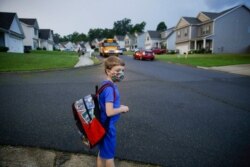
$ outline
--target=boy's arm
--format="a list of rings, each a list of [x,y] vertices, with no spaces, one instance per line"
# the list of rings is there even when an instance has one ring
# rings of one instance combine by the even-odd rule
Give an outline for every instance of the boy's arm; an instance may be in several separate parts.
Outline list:
[[[108,117],[116,115],[120,113],[127,112],[129,111],[129,108],[126,106],[122,105],[118,108],[113,109],[115,108],[113,108],[113,103],[111,102],[106,102],[105,105],[106,109],[106,113]]]

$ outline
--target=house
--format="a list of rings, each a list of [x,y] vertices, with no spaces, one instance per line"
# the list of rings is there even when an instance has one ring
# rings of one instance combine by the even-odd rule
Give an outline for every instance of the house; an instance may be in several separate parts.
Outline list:
[[[60,47],[61,45],[60,50],[63,51],[75,51],[76,47],[75,48],[75,44],[70,41],[66,41],[68,42],[64,42],[60,43]]]
[[[39,42],[39,28],[38,23],[36,19],[24,18],[19,18],[22,27],[25,35],[25,37],[23,41],[24,45],[24,47],[28,47],[33,50],[36,50],[38,46]]]
[[[140,33],[137,37],[137,45],[138,49],[145,49],[145,48],[146,34],[148,33]]]
[[[145,49],[151,49],[155,47],[158,48],[162,47],[160,46],[161,40],[161,36],[159,31],[148,31],[146,32],[145,45]]]
[[[125,41],[124,40],[125,36],[115,35],[114,38],[117,42],[120,48],[125,48]]]
[[[0,47],[7,47],[9,48],[8,52],[23,53],[24,51],[23,39],[25,38],[24,32],[22,28],[21,24],[16,13],[14,13],[0,12]]]
[[[128,34],[130,33],[126,34],[124,38],[125,44],[126,51],[127,50],[133,50],[137,48],[137,39],[136,39],[138,35],[137,33],[133,34]]]
[[[53,51],[53,44],[54,46],[53,37],[53,31],[49,29],[39,29],[39,47],[43,49],[45,49],[49,51]]]
[[[96,38],[95,39],[91,41],[91,47],[98,48],[99,48],[99,44],[104,41],[104,39],[100,39]]]
[[[182,54],[192,50],[197,50],[204,49],[213,53],[242,53],[246,52],[250,45],[250,9],[244,5],[240,5],[218,13],[206,12],[201,12],[195,17],[182,17],[176,26],[176,49]]]
[[[169,51],[175,51],[176,47],[175,49],[176,38],[175,27],[171,27],[173,28],[170,28],[165,31],[161,32],[161,37],[162,41],[161,42],[161,46],[162,48],[166,48]]]
[[[75,44],[75,51],[78,52],[79,51],[86,52],[85,44],[86,43],[82,41]]]

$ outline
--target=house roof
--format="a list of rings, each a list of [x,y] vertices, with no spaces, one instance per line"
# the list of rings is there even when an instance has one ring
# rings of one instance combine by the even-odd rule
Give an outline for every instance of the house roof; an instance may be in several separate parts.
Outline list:
[[[158,31],[148,31],[149,35],[152,39],[160,39],[161,37],[160,32]]]
[[[36,22],[36,19],[28,18],[19,18],[20,21],[28,25],[34,26]]]
[[[223,14],[227,14],[225,13],[229,12],[234,9],[239,7],[243,7],[242,6],[248,9],[250,8],[248,8],[244,5],[239,5],[231,8],[218,13],[212,12],[200,12],[204,14],[212,20],[213,20],[223,15]]]
[[[9,30],[13,21],[14,17],[15,17],[16,13],[10,13],[4,12],[0,12],[0,28],[7,30]]]
[[[48,40],[50,36],[50,32],[52,31],[53,34],[53,31],[52,30],[48,29],[39,29],[39,38],[42,39]]]
[[[200,20],[194,17],[183,17],[183,19],[184,19],[190,24],[194,25],[202,23]]]

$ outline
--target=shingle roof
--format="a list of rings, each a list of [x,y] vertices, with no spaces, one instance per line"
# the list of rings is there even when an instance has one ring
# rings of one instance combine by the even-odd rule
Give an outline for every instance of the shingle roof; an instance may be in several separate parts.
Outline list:
[[[148,31],[149,35],[152,39],[160,39],[161,37],[160,32],[158,31]]]
[[[4,12],[0,12],[0,28],[7,30],[9,30],[14,18],[16,14],[17,13],[10,13]]]
[[[34,26],[36,22],[36,19],[23,18],[19,18],[20,21],[28,25]]]
[[[185,19],[188,23],[193,25],[202,23],[200,20],[194,17],[183,17],[183,19]]]
[[[214,19],[215,19],[220,16],[236,8],[240,6],[246,6],[244,5],[239,5],[231,8],[218,13],[210,12],[201,12],[204,14],[209,17],[209,18],[213,20]]]
[[[47,29],[40,29],[39,32],[39,37],[40,39],[44,39],[48,40],[50,36],[50,32],[53,30]]]

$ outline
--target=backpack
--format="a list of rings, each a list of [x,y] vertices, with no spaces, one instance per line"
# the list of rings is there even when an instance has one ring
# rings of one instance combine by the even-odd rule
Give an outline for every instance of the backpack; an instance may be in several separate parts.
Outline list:
[[[113,89],[114,95],[114,100],[116,97],[115,90],[113,84],[109,82],[105,84],[100,88],[99,90],[97,85],[95,94],[91,94],[84,97],[76,101],[72,104],[72,109],[78,132],[82,140],[83,144],[87,146],[88,148],[92,148],[94,147],[104,138],[108,128],[110,120],[110,117],[108,117],[104,124],[101,124],[100,117],[101,112],[99,104],[99,96],[105,88],[110,87],[114,88]]]

